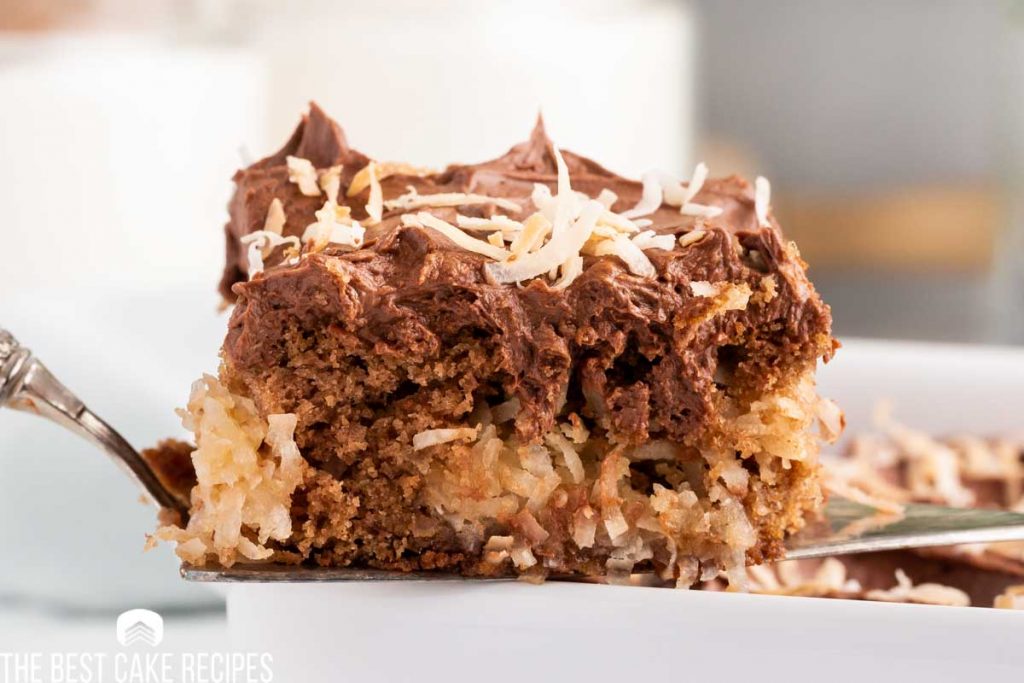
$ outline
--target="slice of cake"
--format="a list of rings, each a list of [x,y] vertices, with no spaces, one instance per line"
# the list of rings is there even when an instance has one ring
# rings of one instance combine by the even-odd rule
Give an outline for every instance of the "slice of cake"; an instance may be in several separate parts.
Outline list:
[[[795,245],[785,241],[771,213],[766,180],[710,179],[701,164],[686,183],[656,172],[635,183],[552,144],[539,121],[530,138],[496,160],[435,171],[370,158],[350,148],[340,128],[314,105],[282,150],[237,173],[227,229],[227,264],[221,291],[234,305],[219,375],[198,381],[183,420],[195,435],[192,515],[186,528],[164,527],[158,536],[178,542],[178,554],[189,563],[267,561],[401,570],[444,570],[473,575],[588,575],[619,579],[649,569],[682,586],[723,574],[738,582],[745,564],[782,556],[784,539],[822,504],[816,442],[841,428],[837,409],[814,394],[814,368],[838,346],[830,334],[830,312],[808,281]],[[184,452],[180,446],[150,454],[162,468]]]

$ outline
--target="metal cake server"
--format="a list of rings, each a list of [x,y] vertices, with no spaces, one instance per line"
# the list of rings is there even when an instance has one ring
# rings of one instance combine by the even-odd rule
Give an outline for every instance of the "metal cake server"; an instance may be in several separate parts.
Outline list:
[[[43,416],[80,435],[107,453],[142,489],[150,500],[163,509],[170,509],[182,515],[182,519],[188,519],[188,511],[159,481],[152,470],[135,449],[117,432],[88,409],[85,404],[56,379],[42,363],[32,355],[30,350],[20,345],[12,335],[0,326],[0,408],[7,407]]]
[[[886,513],[845,499],[833,497],[826,506],[822,518],[787,542],[787,559],[799,559],[911,548],[1024,540],[1024,514],[992,509],[959,509],[919,504],[906,505],[901,513]],[[0,328],[0,406],[30,412],[50,419],[82,436],[106,452],[142,489],[159,508],[173,510],[187,520],[188,512],[177,498],[163,486],[149,466],[129,443],[93,413],[8,332]],[[357,569],[335,569],[259,564],[229,568],[184,566],[181,573],[187,580],[209,582],[298,582],[406,580],[462,580],[463,576],[439,573],[410,573]]]

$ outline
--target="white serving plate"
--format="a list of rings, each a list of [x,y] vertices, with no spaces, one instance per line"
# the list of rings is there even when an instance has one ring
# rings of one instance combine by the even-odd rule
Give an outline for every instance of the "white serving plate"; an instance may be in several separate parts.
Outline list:
[[[486,681],[492,683],[535,681],[794,681],[967,681],[983,673],[987,680],[1018,681],[1024,668],[1024,614],[1006,611],[576,584],[545,583],[539,586],[513,582],[235,585],[228,592],[228,622],[232,647],[272,653],[276,681]]]
[[[916,681],[1019,680],[1024,673],[1024,611],[941,607],[559,583],[475,582],[288,584],[226,584],[230,636],[235,647],[272,653],[276,681],[629,681],[652,680]],[[879,399],[890,399],[896,419],[931,431],[1003,432],[1021,430],[1024,405],[1024,350],[853,340],[820,373],[821,391],[839,402],[847,412],[851,431],[870,427],[872,413]]]

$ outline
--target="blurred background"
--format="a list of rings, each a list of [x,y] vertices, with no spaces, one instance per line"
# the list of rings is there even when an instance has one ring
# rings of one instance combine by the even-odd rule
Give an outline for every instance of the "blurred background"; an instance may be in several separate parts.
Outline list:
[[[811,266],[812,279],[833,307],[838,336],[1024,345],[1024,3],[995,0],[902,0],[852,3],[845,0],[508,0],[275,1],[267,0],[0,0],[0,204],[5,212],[0,228],[0,318],[68,384],[140,447],[181,432],[171,409],[185,403],[189,381],[215,368],[225,321],[215,313],[231,173],[282,144],[310,100],[316,100],[344,126],[352,144],[374,157],[431,165],[491,158],[526,137],[540,108],[556,141],[628,175],[659,167],[686,178],[696,161],[705,160],[714,174],[766,175],[772,181],[775,212]],[[40,420],[0,411],[0,541],[9,553],[0,573],[0,634],[12,607],[35,602],[80,613],[142,605],[171,609],[218,609],[218,596],[175,580],[174,559],[166,549],[142,556],[140,544],[153,519],[120,474],[87,446]]]
[[[309,100],[317,99],[342,123],[357,146],[375,156],[431,164],[488,158],[523,138],[541,107],[559,144],[585,152],[621,172],[635,174],[656,166],[684,176],[695,160],[705,159],[715,173],[765,174],[773,181],[776,212],[811,264],[815,281],[833,306],[839,335],[1005,343],[1024,342],[1019,198],[1024,120],[1024,4],[1005,0],[904,0],[855,4],[838,0],[591,0],[492,2],[403,0],[375,3],[317,0],[283,3],[266,0],[0,0],[0,87],[5,96],[0,195],[8,215],[2,230],[9,248],[26,247],[26,256],[0,270],[0,287],[115,281],[130,287],[209,284],[220,267],[219,232],[231,173],[243,160],[263,156],[282,142]]]

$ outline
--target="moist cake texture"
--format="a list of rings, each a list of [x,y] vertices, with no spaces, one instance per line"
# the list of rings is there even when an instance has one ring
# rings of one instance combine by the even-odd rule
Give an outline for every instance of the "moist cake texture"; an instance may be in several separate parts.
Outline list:
[[[220,289],[233,306],[219,376],[197,381],[184,421],[196,436],[188,527],[164,527],[157,536],[179,542],[178,553],[189,562],[275,561],[402,570],[447,570],[473,575],[589,575],[621,579],[638,570],[652,570],[682,586],[723,574],[739,584],[745,563],[781,557],[782,541],[822,504],[817,442],[841,429],[841,414],[814,391],[815,364],[833,353],[829,311],[809,282],[795,246],[784,239],[770,211],[767,181],[752,186],[740,178],[708,179],[702,164],[686,184],[652,172],[639,183],[617,176],[589,159],[555,148],[539,121],[530,138],[496,160],[433,171],[372,159],[349,147],[339,127],[314,105],[283,149],[238,173],[226,231],[227,263]],[[159,468],[181,467],[179,445],[149,454]]]

